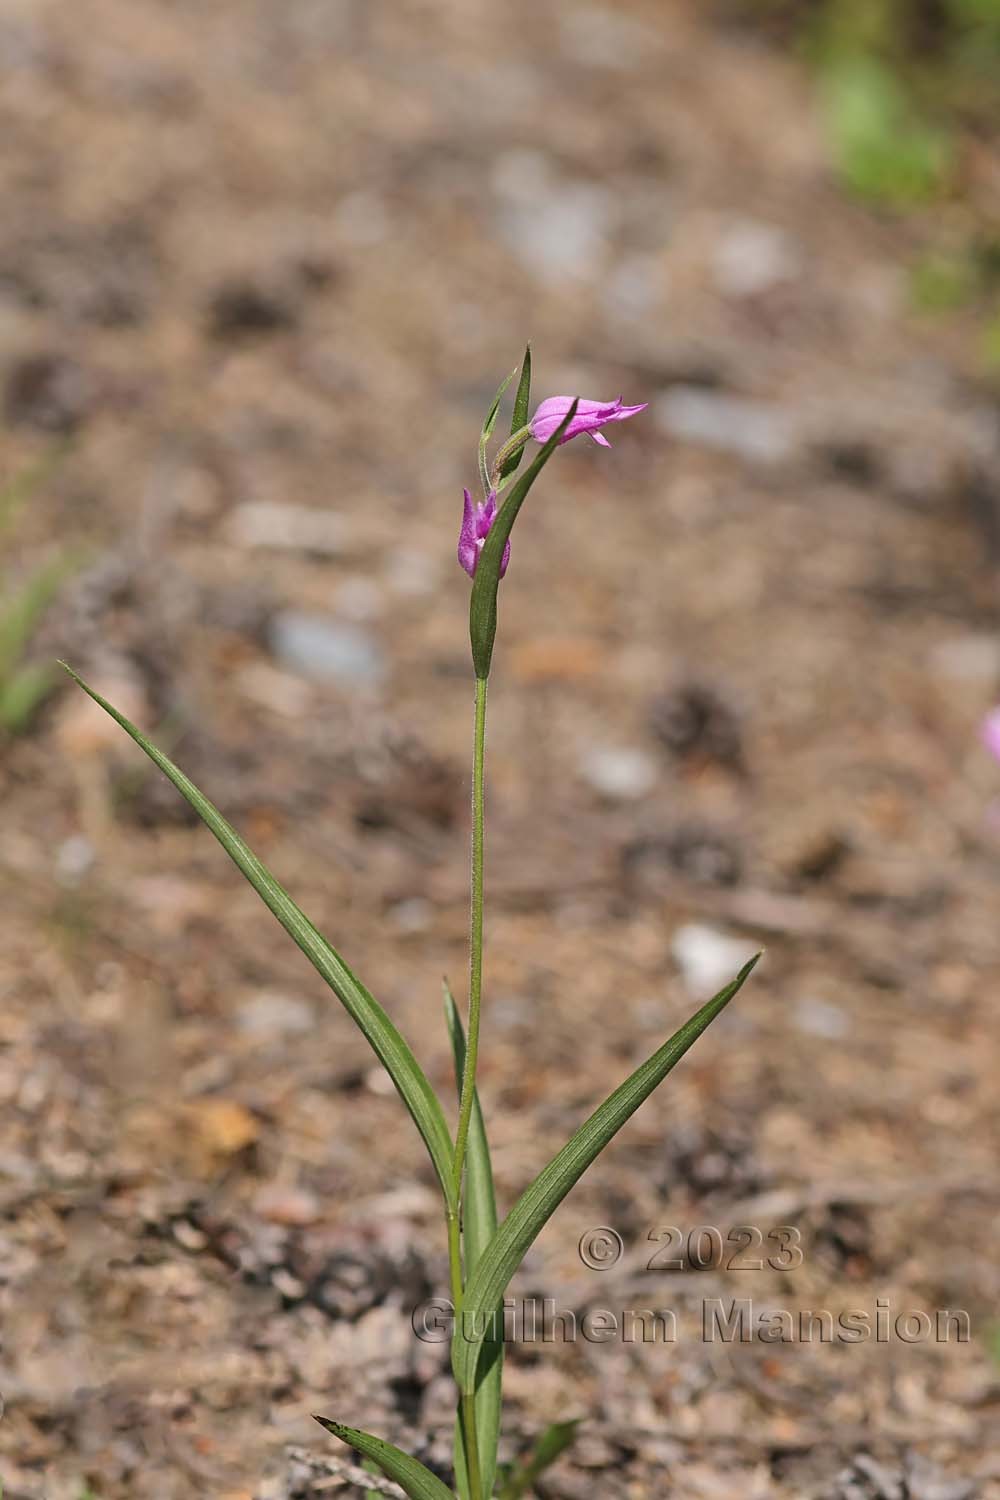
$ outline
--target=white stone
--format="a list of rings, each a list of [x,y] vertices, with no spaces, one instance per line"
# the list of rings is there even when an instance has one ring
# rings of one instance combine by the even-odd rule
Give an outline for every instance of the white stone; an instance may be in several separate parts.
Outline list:
[[[663,50],[662,34],[632,17],[620,14],[610,6],[583,6],[574,4],[563,19],[560,29],[564,54],[585,65],[626,71],[632,70]]]
[[[56,872],[61,883],[72,886],[76,884],[91,870],[96,858],[96,851],[90,841],[81,833],[69,837],[60,844],[56,854]]]
[[[309,679],[357,684],[380,682],[385,675],[386,667],[380,647],[371,635],[354,625],[340,622],[334,618],[287,609],[277,615],[271,623],[270,634],[271,648],[283,666]]]
[[[590,785],[603,796],[616,800],[632,800],[642,797],[652,790],[658,780],[659,768],[656,759],[643,749],[636,747],[593,747],[586,750],[580,760],[581,772]]]
[[[795,1022],[799,1030],[807,1034],[832,1040],[844,1037],[850,1029],[849,1019],[841,1008],[831,1003],[812,997],[804,997],[798,1003],[795,1013]]]
[[[802,270],[802,256],[788,235],[776,226],[752,220],[738,220],[729,225],[718,238],[712,253],[712,267],[716,283],[725,296],[740,298],[759,295],[795,278]]]
[[[791,457],[795,449],[794,429],[787,415],[779,409],[765,403],[727,395],[697,386],[675,385],[657,396],[653,403],[653,415],[659,427],[671,437],[764,463],[778,463]]]
[[[733,979],[757,949],[747,939],[735,938],[703,924],[689,923],[681,926],[674,934],[671,946],[672,954],[679,967],[686,986],[693,996],[707,998]]]
[[[609,236],[617,217],[616,205],[609,191],[599,184],[562,175],[553,163],[538,152],[517,151],[504,154],[494,166],[493,183],[497,204],[497,232],[526,269],[539,280],[554,285],[570,278],[595,280],[605,261]]]
[[[243,548],[303,552],[326,556],[339,556],[344,551],[346,536],[345,522],[341,516],[324,509],[265,501],[256,501],[239,504],[230,515],[227,529],[232,543]]]
[[[993,685],[1000,672],[1000,637],[992,633],[965,635],[937,643],[930,651],[930,666],[936,674],[952,680]]]
[[[305,1034],[313,1028],[315,1021],[313,1009],[306,1001],[278,991],[261,990],[240,1004],[237,1013],[237,1023],[241,1031],[254,1035],[286,1035]]]

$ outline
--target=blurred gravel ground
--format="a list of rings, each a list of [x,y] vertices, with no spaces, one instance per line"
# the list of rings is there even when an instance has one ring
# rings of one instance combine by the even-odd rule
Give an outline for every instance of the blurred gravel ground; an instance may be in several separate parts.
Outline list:
[[[927,227],[858,209],[833,185],[806,80],[795,64],[695,5],[350,1],[6,0],[0,13],[0,367],[5,473],[69,445],[18,520],[11,578],[72,547],[81,561],[32,648],[65,656],[161,741],[243,830],[413,1038],[436,1086],[449,1088],[439,977],[463,977],[470,710],[465,581],[454,562],[462,484],[474,481],[474,437],[494,386],[533,338],[537,389],[652,402],[603,454],[580,442],[561,454],[517,525],[492,691],[485,1100],[504,1205],[607,1090],[756,945],[768,958],[738,1002],[573,1194],[531,1254],[517,1289],[572,1309],[672,1307],[684,1332],[674,1346],[577,1343],[510,1350],[508,1452],[550,1418],[585,1414],[580,1445],[552,1471],[549,1497],[760,1496],[935,1500],[1000,1494],[997,1345],[998,770],[976,743],[1000,676],[995,607],[999,528],[996,395],[971,379],[963,321],[928,326],[908,310],[907,269]],[[446,1281],[431,1175],[398,1107],[349,1023],[166,785],[68,687],[3,755],[0,1227],[2,1467],[6,1500],[307,1498],[332,1485],[288,1450],[327,1451],[310,1411],[365,1425],[445,1465],[451,1424],[444,1348],[413,1339],[409,1309]],[[703,1299],[738,1295],[767,1308],[967,1309],[970,1344],[705,1344],[695,1333]],[[649,1271],[651,1229],[746,1224],[800,1228],[804,1263],[789,1272]],[[596,1224],[617,1229],[627,1253],[612,1272],[586,1271],[576,1244]],[[973,201],[995,207],[982,153]]]

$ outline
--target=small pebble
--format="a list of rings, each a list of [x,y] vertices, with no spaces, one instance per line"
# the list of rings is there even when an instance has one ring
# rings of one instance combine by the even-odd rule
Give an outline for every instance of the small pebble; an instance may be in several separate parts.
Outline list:
[[[653,413],[658,426],[669,436],[757,462],[778,463],[788,459],[794,454],[795,438],[791,423],[786,413],[766,403],[730,396],[696,386],[675,385],[658,396],[653,403]]]
[[[645,25],[638,19],[622,14],[611,6],[586,6],[574,5],[564,18],[561,28],[562,51],[570,58],[587,66],[628,71],[637,67],[662,50],[663,38],[661,31]]]
[[[275,1036],[305,1034],[313,1028],[315,1021],[313,1009],[306,1001],[277,991],[262,990],[244,1001],[237,1009],[237,1026],[245,1033],[258,1036]]]
[[[316,1222],[320,1215],[320,1205],[316,1195],[305,1189],[275,1183],[263,1186],[255,1196],[254,1207],[257,1213],[268,1222],[288,1226],[303,1226]]]
[[[595,791],[612,800],[633,800],[648,794],[656,785],[659,773],[656,759],[638,747],[593,747],[583,754],[580,761],[582,775]]]
[[[493,170],[493,184],[497,202],[496,231],[525,269],[540,281],[556,285],[571,277],[587,280],[594,279],[602,267],[616,216],[614,202],[607,189],[595,183],[565,177],[548,158],[534,151],[520,150],[503,154]]]
[[[344,519],[339,515],[324,509],[265,501],[239,504],[230,515],[227,529],[230,541],[235,545],[249,549],[258,548],[305,553],[320,556],[340,556],[345,549],[346,531]]]
[[[930,665],[935,674],[950,680],[993,685],[1000,674],[1000,633],[985,633],[964,635],[934,644],[930,652]]]
[[[275,616],[271,623],[269,634],[271,649],[283,666],[313,680],[341,682],[347,684],[378,684],[386,674],[386,664],[380,647],[372,636],[355,625],[343,623],[331,617],[287,609]]]
[[[805,997],[798,1002],[795,1013],[795,1022],[799,1030],[807,1034],[833,1040],[844,1037],[850,1029],[849,1021],[843,1010],[834,1004],[811,997]]]
[[[69,836],[59,847],[56,854],[56,873],[61,883],[70,886],[77,884],[91,869],[97,855],[91,841],[81,834]]]
[[[734,938],[702,924],[690,923],[677,928],[672,941],[671,950],[689,992],[694,996],[707,998],[735,977],[739,970],[754,953],[754,946],[744,939]]]
[[[432,925],[434,910],[431,902],[422,897],[413,897],[397,903],[391,907],[388,914],[393,924],[398,931],[405,934],[416,934],[426,931]]]
[[[762,294],[795,278],[802,270],[802,257],[789,236],[778,227],[754,220],[740,220],[729,225],[718,239],[712,255],[712,266],[717,286],[724,295],[736,298],[744,298]]]
[[[661,257],[655,254],[635,253],[623,257],[602,280],[600,292],[602,301],[608,313],[615,318],[638,320],[649,316],[655,309],[666,288],[666,275]]]

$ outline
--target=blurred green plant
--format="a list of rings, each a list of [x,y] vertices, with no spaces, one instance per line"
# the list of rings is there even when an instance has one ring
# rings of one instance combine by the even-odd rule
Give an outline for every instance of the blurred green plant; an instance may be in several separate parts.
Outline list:
[[[972,360],[981,375],[1000,376],[1000,238],[992,227],[992,208],[982,206],[980,161],[1000,132],[1000,0],[715,0],[726,14],[768,35],[805,59],[814,73],[834,166],[841,183],[855,196],[877,208],[901,212],[944,206],[947,213],[930,222],[929,247],[909,269],[909,295],[915,313],[939,315],[973,313],[981,319],[980,330],[969,332]]]
[[[960,132],[994,133],[1000,120],[1000,0],[730,0],[729,7],[743,20],[776,32],[805,55],[819,76],[824,111],[837,169],[850,189],[867,200],[896,207],[925,202],[955,187]]]
[[[579,1419],[572,1419],[567,1421],[551,1424],[540,1436],[526,1460],[521,1465],[507,1465],[502,1474],[502,1487],[499,1494],[499,1500],[521,1500],[524,1495],[530,1492],[538,1479],[573,1442],[579,1425]]]
[[[28,574],[27,578],[5,592],[0,604],[0,731],[13,735],[25,732],[56,682],[56,670],[50,663],[26,661],[24,656],[32,635],[67,577],[75,570],[78,561],[68,552],[62,551]],[[37,490],[60,455],[55,454],[0,488],[0,543],[10,536],[23,507]]]
[[[858,196],[897,207],[930,200],[944,188],[954,155],[951,131],[925,118],[900,77],[875,55],[855,51],[829,60],[822,69],[822,95],[836,166],[843,180]]]

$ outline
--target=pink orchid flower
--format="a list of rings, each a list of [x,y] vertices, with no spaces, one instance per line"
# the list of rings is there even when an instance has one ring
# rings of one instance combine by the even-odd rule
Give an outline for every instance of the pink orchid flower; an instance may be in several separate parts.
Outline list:
[[[579,434],[587,433],[597,444],[606,447],[611,446],[600,430],[604,425],[624,420],[644,410],[649,403],[627,406],[619,398],[611,403],[580,399],[574,416],[560,440],[560,446]],[[543,444],[551,437],[567,414],[574,398],[566,397],[554,397],[541,402],[528,426],[532,437]]]
[[[458,546],[458,561],[471,578],[476,571],[480,554],[497,513],[496,492],[492,490],[485,503],[474,503],[469,491],[465,488],[463,517]],[[504,549],[499,576],[503,577],[508,566],[510,554],[510,541],[508,540]]]
[[[1000,761],[1000,707],[992,710],[985,719],[981,727],[981,737],[984,745],[996,759]]]

